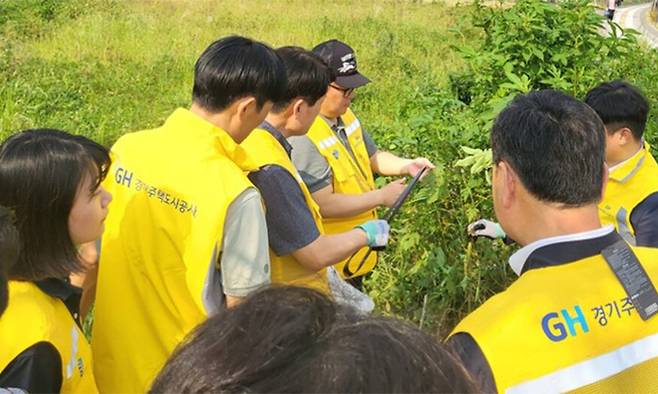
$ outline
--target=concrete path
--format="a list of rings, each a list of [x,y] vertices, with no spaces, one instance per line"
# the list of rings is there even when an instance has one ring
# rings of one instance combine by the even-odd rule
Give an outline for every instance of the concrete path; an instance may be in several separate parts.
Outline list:
[[[649,17],[651,7],[651,3],[643,4],[617,8],[614,17],[614,21],[619,24],[622,28],[631,28],[636,30],[641,33],[642,37],[641,37],[651,48],[658,48],[658,29],[650,22]]]

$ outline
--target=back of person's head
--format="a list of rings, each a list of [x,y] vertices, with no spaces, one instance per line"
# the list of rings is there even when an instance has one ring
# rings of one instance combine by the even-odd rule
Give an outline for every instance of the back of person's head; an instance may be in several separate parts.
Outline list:
[[[271,112],[278,113],[283,112],[295,98],[302,98],[309,106],[313,106],[316,102],[326,94],[329,85],[334,79],[334,75],[322,58],[315,54],[300,47],[287,46],[276,49],[276,52],[282,60],[285,66],[287,77],[287,86],[286,93],[281,101],[275,102]]]
[[[195,71],[193,91],[193,101],[209,112],[221,112],[228,107],[236,100],[250,95],[256,99],[257,107],[261,108],[266,102],[278,102],[285,93],[286,85],[286,74],[283,63],[275,51],[265,44],[248,38],[237,36],[229,36],[213,42],[199,57],[195,65]]]
[[[324,295],[310,289],[290,287],[279,287],[259,291],[235,308],[214,316],[198,327],[176,351],[155,380],[150,392],[185,392],[189,393],[218,392],[475,392],[475,388],[464,370],[446,350],[427,335],[409,324],[389,318],[361,316],[351,308],[338,305]]]
[[[18,232],[15,226],[15,218],[13,212],[7,208],[0,205],[0,317],[8,305],[7,272],[17,261],[19,250],[19,241]]]
[[[627,82],[618,80],[606,82],[599,85],[588,92],[585,99],[585,103],[589,105],[599,116],[607,128],[610,134],[621,128],[625,127],[631,130],[633,136],[637,141],[642,138],[646,125],[649,108],[649,104],[647,100],[639,89]]]
[[[53,129],[34,129],[16,133],[0,144],[0,203],[15,211],[21,246],[18,261],[9,272],[10,279],[35,281],[50,278],[66,278],[70,273],[84,271],[69,229],[69,215],[78,192],[83,192],[82,185],[91,179],[91,190],[83,190],[86,194],[96,190],[109,169],[110,159],[108,149],[82,136],[77,136]]]
[[[551,90],[544,90],[518,96],[499,114],[492,129],[491,138],[494,165],[504,161],[510,166],[533,197],[541,201],[558,204],[564,207],[577,207],[598,202],[601,198],[602,186],[604,181],[605,133],[604,125],[596,114],[589,106],[566,94]]]

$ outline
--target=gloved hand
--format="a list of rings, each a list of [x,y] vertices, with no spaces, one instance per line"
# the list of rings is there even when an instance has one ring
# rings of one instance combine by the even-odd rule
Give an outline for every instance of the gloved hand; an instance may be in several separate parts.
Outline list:
[[[371,220],[356,227],[364,231],[368,238],[368,244],[371,248],[380,247],[385,247],[388,242],[390,227],[386,220]]]
[[[498,223],[494,222],[485,219],[481,219],[468,225],[467,230],[468,234],[470,238],[475,239],[479,237],[485,237],[493,240],[496,239],[506,238],[506,235],[502,228]]]

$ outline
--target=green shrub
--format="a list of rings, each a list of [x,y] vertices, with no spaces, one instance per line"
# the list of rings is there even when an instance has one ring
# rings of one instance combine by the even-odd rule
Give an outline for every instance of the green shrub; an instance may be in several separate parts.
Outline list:
[[[376,128],[386,132],[379,138],[389,144],[383,146],[412,155],[417,153],[436,158],[438,166],[435,178],[425,183],[406,207],[404,214],[393,226],[395,230],[391,247],[367,284],[378,305],[386,312],[402,316],[429,327],[439,336],[444,336],[465,315],[493,294],[505,288],[515,278],[506,263],[508,254],[516,248],[485,240],[469,243],[465,233],[467,224],[478,218],[493,218],[487,174],[490,166],[489,131],[494,117],[516,94],[544,88],[560,89],[578,97],[604,80],[625,78],[643,88],[650,98],[658,92],[656,73],[656,53],[640,46],[633,31],[623,31],[616,25],[607,23],[586,0],[573,0],[550,4],[536,0],[522,0],[512,5],[486,6],[479,1],[469,6],[460,33],[478,38],[452,47],[465,59],[465,67],[450,74],[450,91],[438,89],[430,83],[418,85],[406,95],[398,114],[404,134],[380,124]],[[647,134],[649,140],[657,128],[652,114]],[[606,26],[614,34],[604,34]]]
[[[391,244],[366,286],[382,311],[414,321],[439,336],[446,335],[459,319],[515,279],[505,260],[513,248],[483,240],[470,244],[464,230],[468,223],[481,217],[494,218],[486,174],[491,120],[515,93],[543,87],[557,87],[579,96],[598,82],[613,78],[625,78],[641,87],[652,101],[658,93],[655,52],[641,48],[631,34],[619,39],[597,34],[606,23],[583,1],[561,3],[557,6],[524,0],[510,8],[473,5],[454,8],[439,4],[366,0],[357,2],[234,0],[219,2],[191,1],[148,1],[0,0],[0,138],[27,127],[56,127],[87,135],[109,146],[123,133],[159,125],[175,107],[189,105],[193,61],[214,38],[231,33],[251,36],[276,46],[293,44],[308,47],[335,36],[349,43],[357,50],[360,70],[374,81],[359,91],[353,108],[380,147],[405,156],[425,156],[437,163],[437,170],[419,186],[394,222]],[[647,134],[649,142],[658,128],[653,110]]]

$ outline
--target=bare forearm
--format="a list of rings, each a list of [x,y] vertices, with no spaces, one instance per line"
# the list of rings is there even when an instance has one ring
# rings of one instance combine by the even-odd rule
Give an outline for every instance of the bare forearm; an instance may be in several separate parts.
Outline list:
[[[383,151],[377,151],[371,158],[371,167],[374,172],[384,176],[396,176],[405,175],[405,168],[414,160],[401,158],[389,152]]]
[[[238,297],[227,295],[226,296],[226,307],[228,308],[232,308],[236,306],[241,303],[244,298],[242,297]]]
[[[348,257],[361,248],[367,246],[367,234],[362,230],[358,229],[354,229],[347,232],[333,235],[323,235],[319,237],[312,243],[292,253],[296,260],[308,268],[316,271],[335,264]]]
[[[355,194],[325,193],[318,195],[313,193],[313,197],[319,205],[321,214],[325,218],[341,218],[354,216],[378,207],[383,203],[379,189],[361,194]]]

